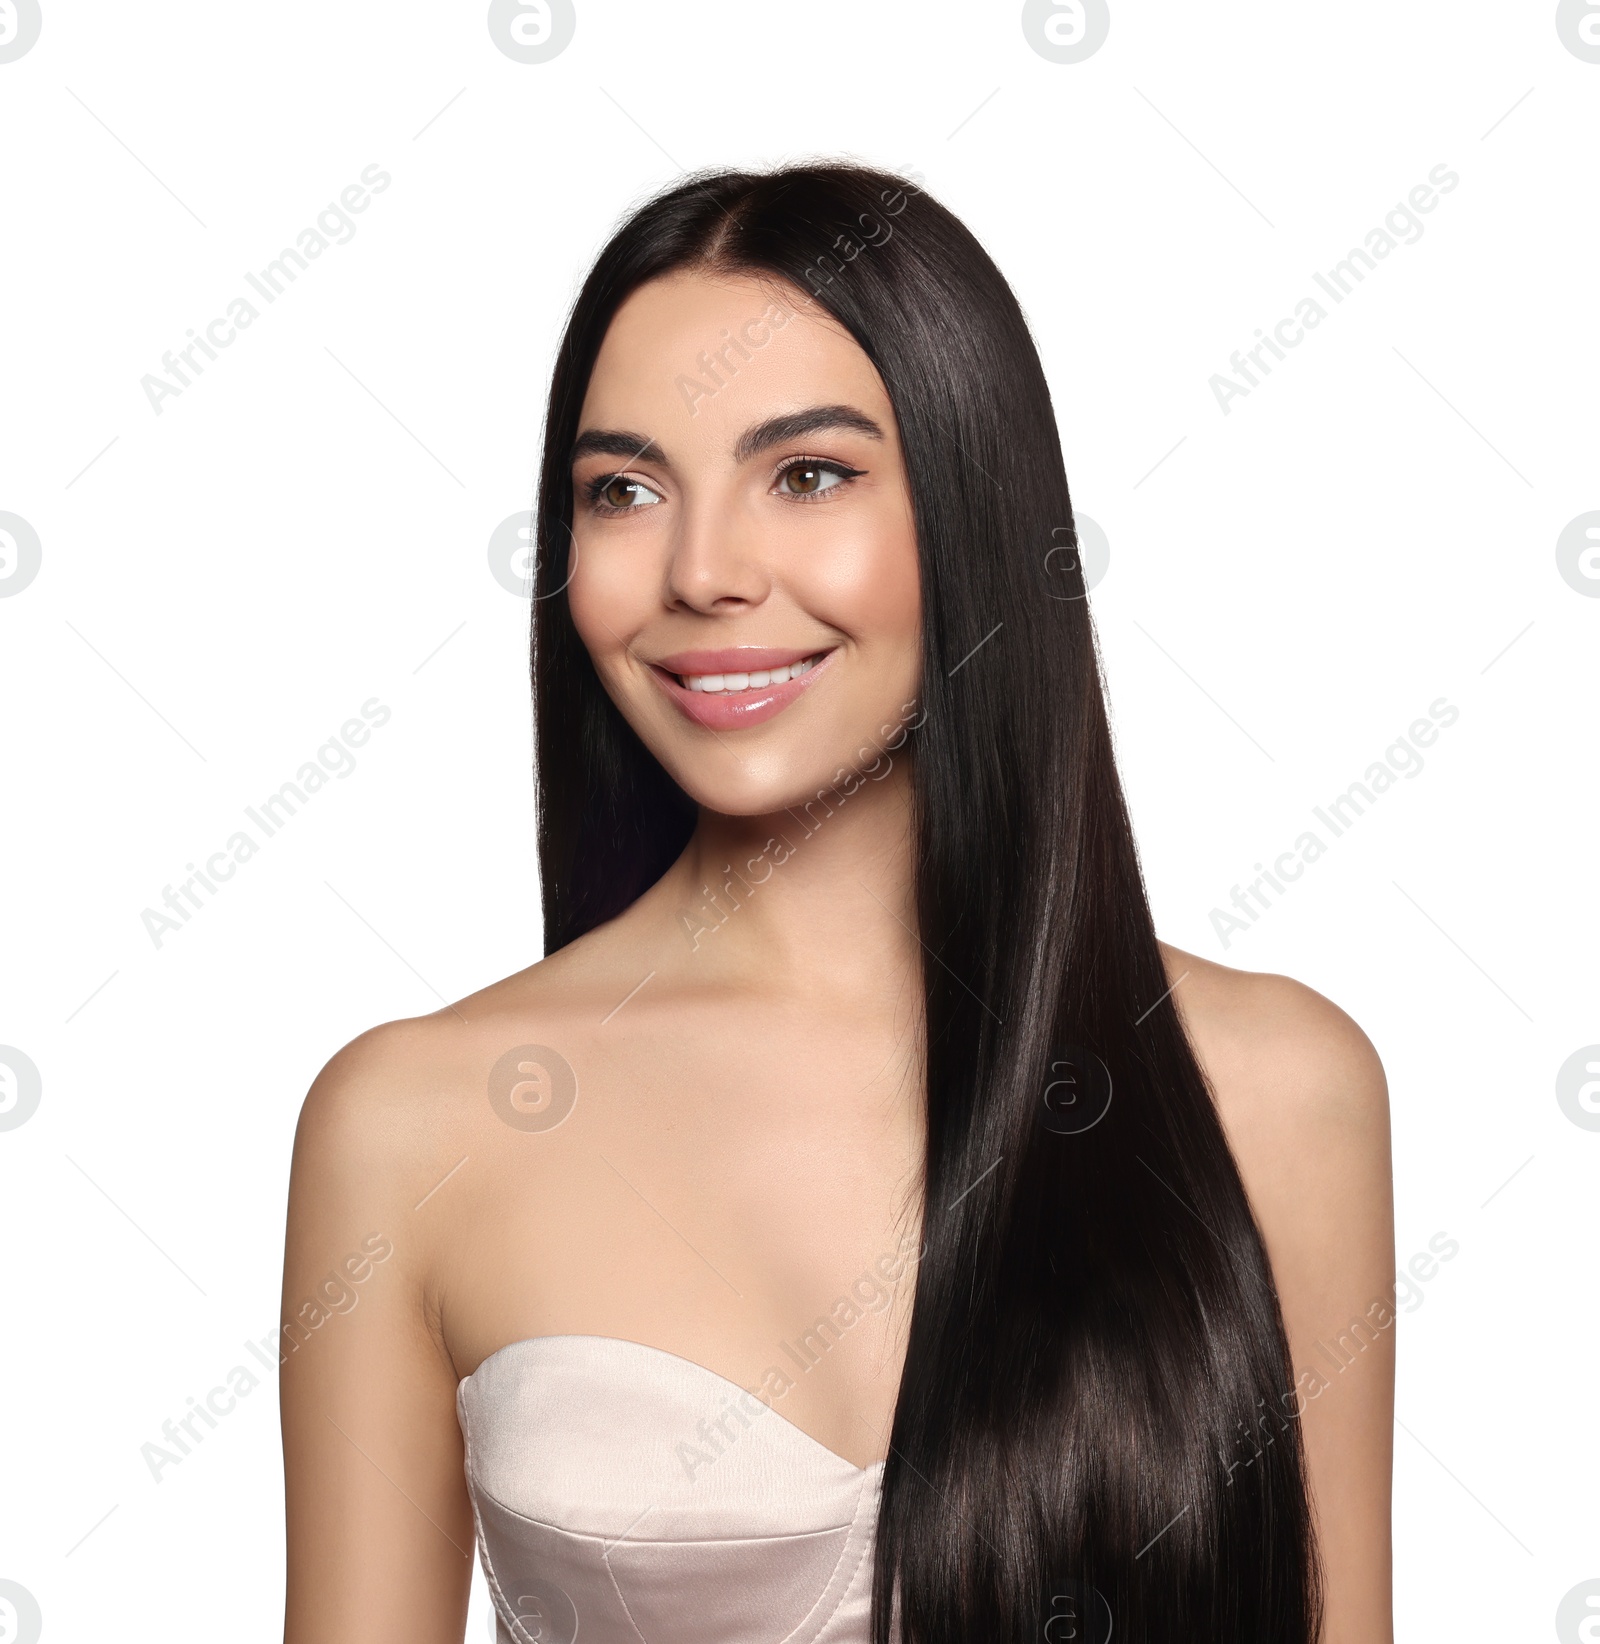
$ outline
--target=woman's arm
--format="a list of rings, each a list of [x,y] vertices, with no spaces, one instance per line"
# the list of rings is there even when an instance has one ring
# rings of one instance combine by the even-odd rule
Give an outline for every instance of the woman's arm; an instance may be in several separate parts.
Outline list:
[[[428,1027],[421,1021],[388,1024],[351,1043],[326,1066],[307,1096],[297,1132],[290,1189],[280,1352],[287,1523],[286,1644],[441,1644],[464,1637],[473,1531],[454,1402],[457,1379],[434,1326],[428,1239],[441,1207],[418,1203],[454,1160],[439,1160],[449,1144],[417,1072]]]

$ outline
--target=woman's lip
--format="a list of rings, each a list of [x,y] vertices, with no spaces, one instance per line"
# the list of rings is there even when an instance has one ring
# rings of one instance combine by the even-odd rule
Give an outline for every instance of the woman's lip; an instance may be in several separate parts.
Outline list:
[[[689,721],[715,732],[741,729],[767,722],[788,707],[824,672],[836,651],[829,650],[801,675],[781,684],[733,692],[690,692],[663,663],[650,666],[649,672],[670,700]],[[714,672],[698,661],[704,657],[737,657],[745,663],[758,648],[743,648],[737,651],[682,653],[668,660],[678,664],[691,657],[697,664],[687,672]],[[783,657],[798,661],[817,652],[758,652],[778,659],[767,666],[784,666]]]
[[[656,659],[654,666],[676,675],[702,675],[757,671],[787,666],[823,652],[829,647],[817,646],[807,649],[744,646],[718,649],[687,650]]]

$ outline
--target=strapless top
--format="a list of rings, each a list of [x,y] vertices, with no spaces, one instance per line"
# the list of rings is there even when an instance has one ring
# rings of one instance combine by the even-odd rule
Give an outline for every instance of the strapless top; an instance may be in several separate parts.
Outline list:
[[[498,1644],[752,1644],[868,1644],[874,1532],[884,1464],[858,1469],[744,1389],[703,1366],[659,1349],[611,1337],[559,1334],[516,1342],[493,1354],[459,1384],[457,1399],[479,1554],[497,1615]]]

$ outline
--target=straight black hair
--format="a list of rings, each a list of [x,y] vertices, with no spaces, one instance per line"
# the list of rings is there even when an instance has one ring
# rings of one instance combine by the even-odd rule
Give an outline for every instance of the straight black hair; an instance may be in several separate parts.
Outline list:
[[[1046,380],[1019,304],[989,256],[951,213],[906,179],[846,164],[805,164],[762,174],[723,172],[689,178],[635,210],[604,248],[577,297],[553,370],[538,510],[533,650],[540,864],[548,952],[618,914],[659,878],[687,844],[697,813],[605,696],[564,599],[572,518],[571,455],[592,364],[618,305],[647,280],[692,268],[776,277],[842,326],[874,363],[895,410],[914,507],[923,595],[921,722],[911,745],[919,935],[938,963],[924,964],[926,1100],[923,1246],[879,1512],[873,1600],[873,1643],[942,1644],[1072,1638],[1174,1644],[1309,1644],[1319,1627],[1317,1560],[1285,1331],[1264,1246],[1200,1066],[1170,997],[1113,753],[1063,461]]]

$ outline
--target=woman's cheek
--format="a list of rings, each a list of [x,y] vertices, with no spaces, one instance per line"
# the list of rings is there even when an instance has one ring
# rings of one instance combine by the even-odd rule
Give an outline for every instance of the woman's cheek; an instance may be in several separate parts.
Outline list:
[[[569,607],[578,635],[603,674],[626,651],[626,636],[637,631],[642,619],[648,616],[648,601],[641,601],[642,591],[618,556],[605,554],[575,539],[576,562],[567,591]]]
[[[887,517],[875,510],[854,529],[838,533],[828,554],[810,558],[810,578],[818,598],[829,606],[828,617],[849,630],[859,630],[863,638],[872,631],[897,630],[917,625],[920,600],[920,578],[914,534],[897,512]]]
[[[838,623],[888,664],[889,653],[904,650],[912,660],[920,655],[920,583],[914,543],[880,542],[854,567],[854,574],[834,588],[831,601],[838,612]]]

